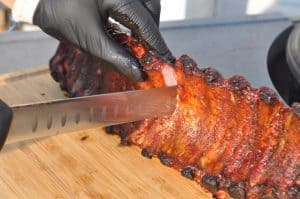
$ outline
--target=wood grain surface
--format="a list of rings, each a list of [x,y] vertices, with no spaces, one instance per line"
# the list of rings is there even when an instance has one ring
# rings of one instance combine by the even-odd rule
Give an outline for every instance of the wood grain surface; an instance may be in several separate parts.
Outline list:
[[[154,198],[182,198],[186,199],[195,198],[205,199],[211,197],[198,184],[183,177],[176,171],[160,164],[157,159],[148,160],[140,155],[140,149],[136,147],[121,147],[117,136],[108,135],[101,129],[94,129],[87,131],[77,132],[5,146],[4,150],[0,154],[0,198],[59,199],[66,198],[70,199],[83,198],[105,199],[116,198]],[[0,97],[10,105],[16,104],[42,101],[63,98],[64,96],[59,87],[50,76],[46,66],[17,72],[0,76]]]

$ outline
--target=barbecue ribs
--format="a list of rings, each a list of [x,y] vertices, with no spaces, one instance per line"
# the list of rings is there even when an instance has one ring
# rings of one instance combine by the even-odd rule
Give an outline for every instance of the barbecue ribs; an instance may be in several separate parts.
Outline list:
[[[292,108],[286,107],[271,89],[264,87],[257,89],[252,89],[248,81],[241,76],[234,76],[225,80],[215,68],[198,68],[195,62],[189,57],[185,55],[178,59],[174,67],[162,59],[153,51],[147,49],[138,40],[115,29],[110,31],[112,37],[129,50],[137,57],[148,77],[147,82],[137,83],[133,82],[123,75],[111,69],[104,63],[99,60],[68,44],[61,43],[55,55],[50,62],[51,73],[54,79],[59,82],[61,87],[71,97],[113,92],[158,87],[174,84],[177,80],[178,88],[177,106],[175,112],[170,116],[152,119],[121,125],[113,126],[107,129],[108,132],[120,135],[122,144],[137,145],[142,148],[142,155],[149,158],[158,157],[162,164],[175,168],[184,176],[199,183],[208,190],[217,198],[225,198],[229,195],[233,198],[241,199],[246,198],[300,198],[300,104],[294,104]]]

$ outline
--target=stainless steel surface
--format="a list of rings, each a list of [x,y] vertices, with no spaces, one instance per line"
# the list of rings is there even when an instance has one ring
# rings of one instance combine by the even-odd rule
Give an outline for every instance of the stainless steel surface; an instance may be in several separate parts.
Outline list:
[[[18,105],[12,107],[14,116],[10,130],[8,135],[7,144],[19,141],[36,138],[89,129],[90,128],[101,127],[141,120],[154,117],[168,115],[174,111],[176,103],[176,87],[168,87],[166,88],[132,91],[83,97],[70,99],[59,100],[36,104]]]

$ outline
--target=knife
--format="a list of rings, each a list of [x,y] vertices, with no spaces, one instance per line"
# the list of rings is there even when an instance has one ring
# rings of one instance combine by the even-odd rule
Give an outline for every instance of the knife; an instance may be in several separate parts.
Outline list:
[[[139,90],[106,94],[50,101],[40,103],[17,105],[9,107],[2,102],[0,106],[0,149],[6,144],[38,138],[56,135],[64,133],[73,132],[98,127],[104,127],[112,125],[126,123],[151,118],[169,115],[175,110],[176,102],[177,86],[160,88],[144,90]]]

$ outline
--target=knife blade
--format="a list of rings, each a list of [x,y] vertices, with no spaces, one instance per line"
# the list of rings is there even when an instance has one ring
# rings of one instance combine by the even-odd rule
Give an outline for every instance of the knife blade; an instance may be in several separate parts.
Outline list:
[[[27,104],[12,106],[13,116],[12,122],[7,136],[6,144],[37,138],[90,129],[90,128],[103,127],[147,119],[171,114],[175,110],[176,102],[176,86],[171,87],[159,88],[145,90],[139,90],[106,94],[58,100],[32,104]]]

